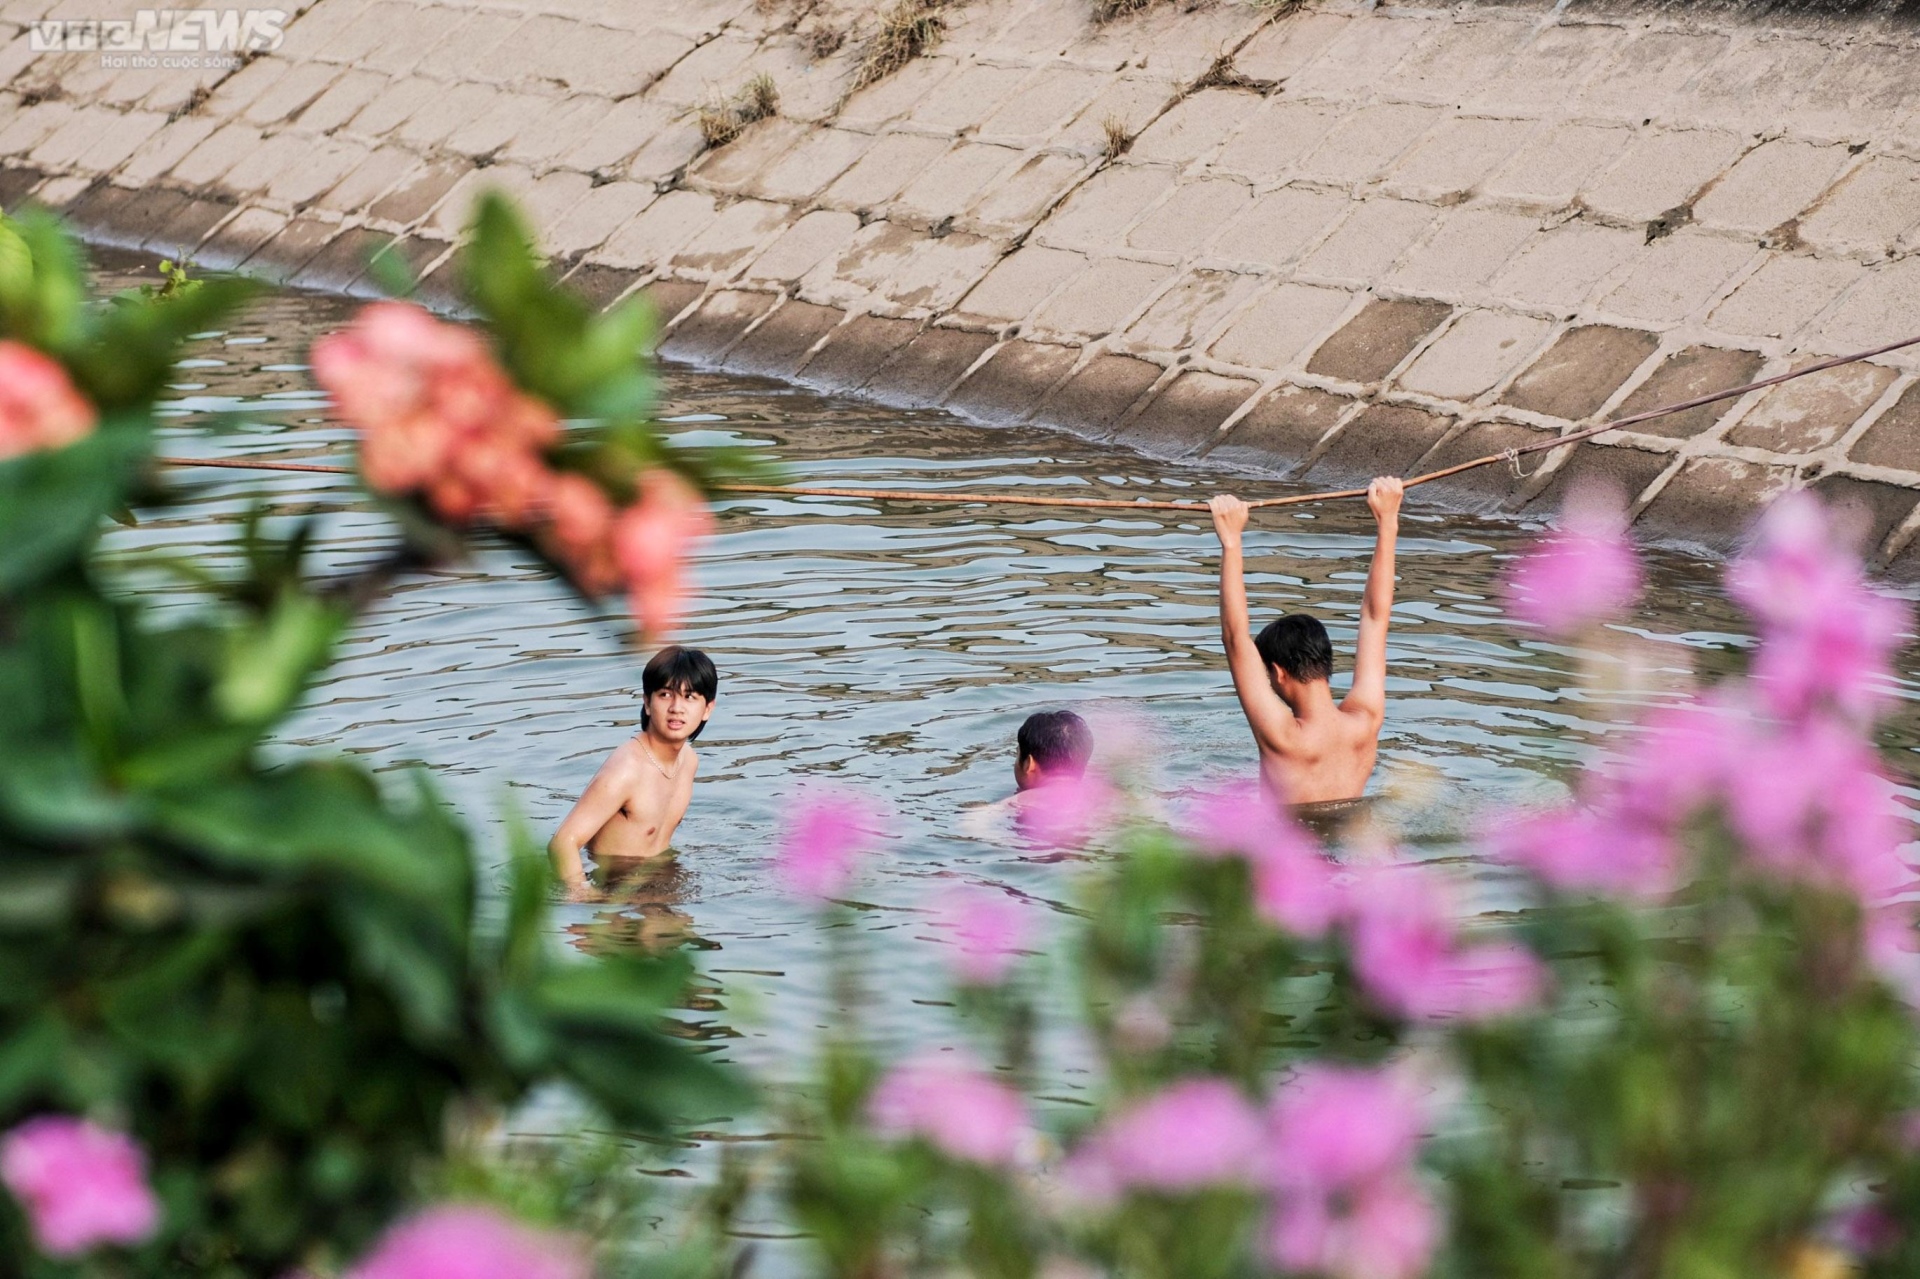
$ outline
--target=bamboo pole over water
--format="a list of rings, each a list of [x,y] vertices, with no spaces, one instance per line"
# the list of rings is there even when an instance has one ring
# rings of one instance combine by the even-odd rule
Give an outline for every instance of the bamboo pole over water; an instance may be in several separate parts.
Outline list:
[[[1729,399],[1802,377],[1920,344],[1920,334],[1893,343],[1821,361],[1765,379],[1620,418],[1578,432],[1480,457],[1407,479],[1404,486],[1409,488],[1504,461],[1517,470],[1521,456],[1576,445],[1601,434]],[[712,485],[714,492],[791,496],[819,496],[867,500],[941,504],[986,504],[1097,509],[1208,511],[1206,502],[1135,499],[1061,497],[1032,494],[997,494],[732,483]],[[238,459],[196,459],[161,457],[159,463],[171,466],[351,475],[353,468],[326,464]],[[1365,487],[1255,500],[1247,504],[1257,509],[1365,497]]]

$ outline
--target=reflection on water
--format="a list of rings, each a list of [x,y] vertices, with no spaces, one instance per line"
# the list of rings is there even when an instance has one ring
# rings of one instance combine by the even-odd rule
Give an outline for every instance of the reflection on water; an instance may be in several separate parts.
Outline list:
[[[1033,710],[1070,705],[1098,723],[1099,754],[1144,770],[1161,797],[1252,773],[1255,758],[1220,655],[1215,609],[1216,545],[1204,515],[885,506],[853,500],[750,496],[719,503],[718,532],[696,566],[701,596],[678,638],[709,651],[721,671],[716,712],[701,742],[703,771],[671,864],[612,884],[612,901],[559,906],[560,927],[580,948],[694,946],[710,988],[688,1016],[688,1032],[761,1071],[791,1075],[832,1010],[821,973],[823,932],[769,880],[768,858],[791,795],[810,782],[862,787],[892,805],[897,835],[860,891],[859,934],[882,975],[861,1013],[875,1033],[899,1047],[949,1034],[928,900],[958,880],[998,885],[1044,913],[1067,909],[1078,868],[970,811],[1010,792],[1014,729]],[[1651,589],[1592,685],[1572,678],[1580,655],[1508,621],[1492,586],[1532,526],[1441,514],[1412,500],[1404,522],[1379,783],[1391,792],[1379,815],[1435,857],[1463,858],[1483,910],[1503,905],[1500,879],[1447,839],[1492,805],[1535,803],[1558,794],[1560,770],[1628,730],[1637,713],[1738,662],[1746,623],[1718,592],[1718,568],[1668,552],[1651,555]],[[287,736],[286,746],[357,754],[379,770],[426,767],[477,824],[491,831],[516,812],[544,839],[609,750],[638,729],[640,657],[619,647],[614,614],[579,604],[525,556],[496,546],[467,564],[411,578],[362,620]],[[1199,498],[1226,487],[1268,494],[1284,487],[1208,469],[1166,466],[1037,430],[984,428],[805,393],[762,381],[669,370],[659,411],[679,439],[747,443],[777,456],[797,482]],[[304,373],[305,343],[351,310],[337,299],[290,296],[195,344],[174,400],[172,452],[342,457],[349,441]],[[109,540],[115,549],[203,544],[229,535],[250,502],[321,518],[320,560],[339,569],[375,558],[389,531],[335,476],[183,472],[186,501]],[[1255,613],[1311,609],[1350,647],[1372,540],[1361,503],[1257,514],[1246,543]],[[1920,734],[1911,652],[1884,740],[1895,767],[1909,773]],[[1069,1097],[1082,1083],[1066,1068],[1048,1090]]]

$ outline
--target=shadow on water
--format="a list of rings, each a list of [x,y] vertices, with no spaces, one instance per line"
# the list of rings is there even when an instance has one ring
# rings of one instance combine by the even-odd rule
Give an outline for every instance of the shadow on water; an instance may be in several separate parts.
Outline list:
[[[1252,750],[1219,655],[1211,527],[1181,512],[1116,513],[889,506],[850,500],[748,496],[718,503],[718,531],[695,565],[700,594],[679,638],[714,655],[721,687],[677,861],[615,889],[613,901],[558,906],[558,927],[581,949],[694,947],[707,982],[687,1011],[685,1033],[762,1072],[792,1075],[819,1027],[841,1014],[826,994],[823,930],[770,882],[767,861],[797,787],[825,781],[865,789],[892,805],[897,833],[862,887],[857,931],[880,974],[860,1015],[881,1040],[899,1048],[950,1035],[929,898],[956,880],[993,884],[1044,910],[1065,911],[1079,870],[972,811],[1010,791],[1013,732],[1029,712],[1059,705],[1104,714],[1100,751],[1143,760],[1161,797],[1251,774]],[[1746,622],[1720,593],[1718,566],[1664,551],[1649,555],[1650,590],[1595,663],[1600,680],[1576,679],[1582,653],[1547,642],[1506,618],[1495,583],[1538,524],[1446,515],[1414,502],[1405,516],[1380,774],[1383,818],[1432,856],[1458,859],[1474,878],[1477,909],[1507,906],[1499,875],[1451,838],[1491,808],[1553,799],[1567,766],[1616,742],[1640,713],[1739,663]],[[288,749],[350,752],[383,771],[424,766],[499,849],[503,808],[517,811],[543,839],[607,752],[638,728],[639,657],[621,648],[613,614],[577,602],[527,557],[495,545],[464,564],[410,578],[360,622],[283,742]],[[1157,463],[1037,429],[973,427],[936,412],[899,412],[756,380],[668,369],[658,413],[679,440],[745,443],[775,456],[796,482],[1202,498],[1223,487],[1266,494],[1285,485]],[[169,406],[168,452],[345,458],[351,442],[304,371],[306,343],[352,313],[343,300],[290,294],[196,344]],[[376,557],[390,530],[338,477],[204,471],[181,473],[182,502],[108,538],[112,549],[224,545],[250,503],[320,517],[320,560],[340,570]],[[1353,503],[1259,515],[1246,543],[1256,613],[1310,609],[1350,648],[1372,539],[1365,508]],[[1910,778],[1920,740],[1915,663],[1909,649],[1883,738],[1892,766]],[[1084,1082],[1068,1069],[1047,1090],[1069,1100]]]

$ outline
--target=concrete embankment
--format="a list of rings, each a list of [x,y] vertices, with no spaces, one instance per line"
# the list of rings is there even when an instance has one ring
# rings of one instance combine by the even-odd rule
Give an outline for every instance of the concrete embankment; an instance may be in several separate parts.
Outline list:
[[[431,285],[476,193],[492,184],[520,198],[576,281],[603,300],[644,288],[671,322],[665,355],[1000,422],[1041,421],[1163,456],[1206,456],[1327,481],[1439,467],[1920,331],[1920,58],[1907,23],[1856,16],[1761,18],[1605,3],[1265,7],[1165,2],[1098,24],[1086,0],[976,0],[934,8],[946,30],[928,51],[855,92],[874,9],[801,0],[316,0],[289,16],[276,48],[249,58],[33,50],[33,19],[114,16],[31,0],[0,9],[15,30],[0,60],[0,205],[30,197],[63,209],[96,238],[331,287],[366,289],[365,256],[393,236]],[[1451,483],[1454,503],[1542,510],[1587,476],[1613,481],[1650,531],[1723,543],[1773,494],[1807,484],[1857,508],[1878,557],[1903,573],[1920,557],[1920,356],[1907,351],[1557,451],[1532,475],[1488,467]],[[778,109],[712,148],[699,117],[766,74]]]

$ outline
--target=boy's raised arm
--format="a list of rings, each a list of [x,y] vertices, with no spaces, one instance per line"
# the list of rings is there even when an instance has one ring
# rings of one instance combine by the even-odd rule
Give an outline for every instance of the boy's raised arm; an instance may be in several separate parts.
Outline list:
[[[1271,686],[1265,664],[1253,641],[1244,581],[1241,538],[1250,512],[1245,502],[1230,495],[1218,495],[1209,502],[1215,529],[1221,543],[1220,610],[1223,643],[1236,693],[1258,743],[1271,749],[1279,749],[1293,717]]]
[[[624,788],[621,775],[624,771],[622,753],[617,750],[604,763],[563,821],[548,845],[549,854],[556,872],[572,896],[578,897],[591,892],[580,851],[622,807]]]
[[[1341,708],[1367,712],[1378,725],[1385,714],[1386,640],[1393,599],[1398,516],[1403,496],[1403,481],[1393,477],[1377,477],[1370,484],[1366,500],[1377,524],[1376,544],[1364,594],[1356,648],[1353,682]]]

